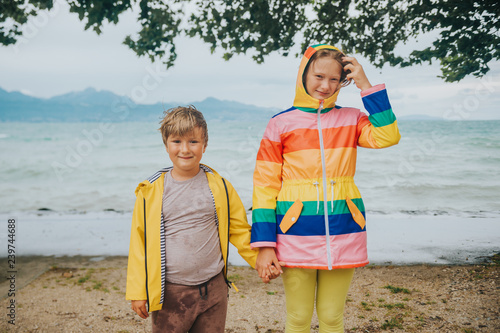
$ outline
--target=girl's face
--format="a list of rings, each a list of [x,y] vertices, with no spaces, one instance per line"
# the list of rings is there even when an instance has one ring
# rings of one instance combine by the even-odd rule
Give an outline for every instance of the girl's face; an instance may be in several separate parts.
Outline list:
[[[332,96],[341,86],[340,81],[342,70],[341,64],[334,59],[323,57],[316,60],[310,64],[307,72],[305,85],[307,93],[314,98],[321,100],[324,100]]]

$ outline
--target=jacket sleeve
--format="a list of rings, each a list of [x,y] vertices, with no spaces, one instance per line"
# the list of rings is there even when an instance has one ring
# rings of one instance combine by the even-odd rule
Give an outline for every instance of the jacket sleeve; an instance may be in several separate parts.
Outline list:
[[[396,118],[392,110],[384,84],[380,84],[361,92],[362,100],[366,110],[369,112],[369,116],[361,112],[358,121],[358,145],[367,148],[385,148],[397,144],[401,138],[398,128]]]
[[[144,209],[143,205],[144,199],[141,191],[138,191],[132,218],[132,223],[130,240],[127,273],[126,296],[126,300],[147,300],[146,285],[145,253],[144,230]]]
[[[281,188],[282,176],[283,150],[280,133],[279,129],[277,125],[278,119],[275,117],[270,120],[260,144],[253,177],[253,187],[252,224],[251,244],[252,248],[259,247],[275,247],[277,231],[276,226],[276,203],[278,194]]]
[[[250,246],[250,238],[251,226],[248,224],[247,219],[246,211],[240,198],[232,184],[226,181],[230,204],[230,217],[229,240],[237,249],[241,257],[254,269],[258,252],[259,251],[252,250]]]

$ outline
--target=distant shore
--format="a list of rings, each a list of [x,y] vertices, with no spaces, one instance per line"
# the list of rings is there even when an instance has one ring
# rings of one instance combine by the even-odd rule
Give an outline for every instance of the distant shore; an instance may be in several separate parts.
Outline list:
[[[345,332],[500,332],[500,314],[498,306],[500,297],[500,264],[498,255],[481,265],[432,265],[368,266],[357,270],[347,298],[345,316]],[[6,258],[2,258],[1,306],[7,314],[13,314],[15,325],[8,324],[9,316],[3,315],[0,324],[0,332],[78,332],[151,332],[151,322],[142,320],[130,309],[129,301],[125,301],[126,257],[88,257],[84,256],[60,257],[23,256],[16,259],[15,296],[7,295],[12,283],[6,279]],[[240,290],[230,290],[226,332],[284,332],[285,316],[285,299],[281,277],[267,285],[262,283],[254,270],[249,267],[230,266],[229,277]],[[313,316],[311,332],[317,332],[317,316]]]

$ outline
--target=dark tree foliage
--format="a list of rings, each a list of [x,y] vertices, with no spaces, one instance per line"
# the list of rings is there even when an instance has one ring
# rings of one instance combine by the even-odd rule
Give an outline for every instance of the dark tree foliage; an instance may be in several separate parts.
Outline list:
[[[434,61],[440,61],[443,79],[450,82],[459,81],[469,74],[480,78],[489,71],[489,61],[500,59],[500,2],[488,0],[256,0],[174,0],[167,1],[149,0],[66,0],[73,12],[77,13],[80,20],[85,21],[85,29],[91,28],[99,34],[104,21],[115,23],[119,21],[120,14],[132,8],[139,10],[138,21],[143,28],[134,36],[127,36],[124,42],[139,56],[148,56],[152,61],[163,60],[167,67],[171,67],[176,59],[175,38],[181,35],[200,38],[211,46],[211,50],[222,49],[226,60],[233,55],[250,52],[257,63],[263,62],[266,56],[274,52],[288,56],[295,43],[299,43],[303,52],[308,45],[319,43],[330,43],[341,47],[345,52],[361,54],[377,67],[382,67],[386,64],[404,67]],[[14,44],[22,33],[22,28],[30,16],[35,16],[39,11],[52,8],[52,0],[2,1],[0,16],[0,43],[4,45]],[[414,40],[427,33],[437,36],[430,46],[414,50],[408,54],[401,54],[401,45]]]
[[[49,0],[11,1],[5,0],[0,0],[0,44],[5,45],[15,44],[17,40],[22,34],[22,26],[27,23],[29,16],[36,16],[40,10],[51,9],[53,5],[53,1]]]

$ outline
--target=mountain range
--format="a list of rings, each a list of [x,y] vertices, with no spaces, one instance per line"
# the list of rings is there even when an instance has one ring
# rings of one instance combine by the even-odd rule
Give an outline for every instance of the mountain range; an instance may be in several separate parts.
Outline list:
[[[46,99],[29,96],[18,92],[9,92],[0,88],[0,122],[7,122],[99,122],[144,121],[158,121],[165,110],[181,104],[175,103],[137,104],[127,97],[117,95],[108,91],[98,91],[92,88],[77,92],[72,92]],[[224,120],[250,120],[256,117],[263,117],[260,119],[267,119],[281,110],[273,108],[265,108],[232,101],[224,101],[209,97],[201,101],[189,103],[193,105],[202,112],[207,120],[219,119]]]
[[[0,122],[116,122],[139,121],[160,121],[163,111],[181,104],[175,103],[138,104],[127,97],[117,95],[109,91],[98,91],[93,88],[88,88],[82,91],[73,92],[49,98],[39,98],[26,95],[17,91],[9,92],[0,87]],[[275,108],[268,108],[245,104],[233,101],[220,100],[210,97],[201,101],[189,103],[193,105],[202,112],[207,120],[241,120],[268,119],[273,115],[282,110]],[[423,115],[410,115],[397,118],[400,120],[412,121],[433,120],[441,120],[439,118]]]

